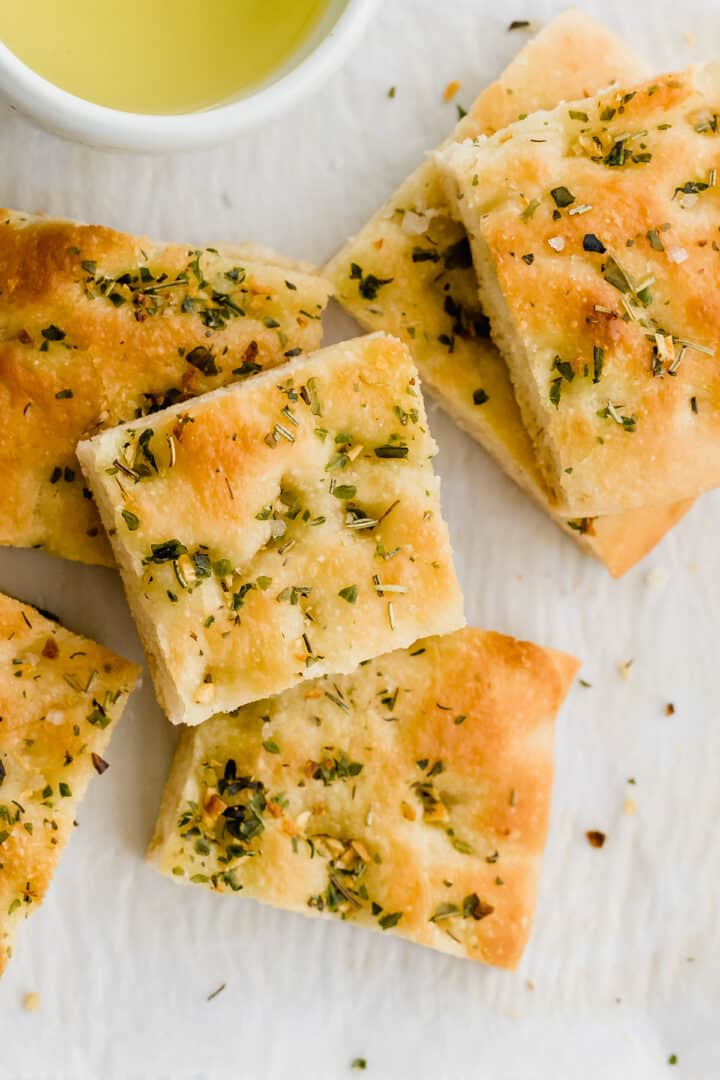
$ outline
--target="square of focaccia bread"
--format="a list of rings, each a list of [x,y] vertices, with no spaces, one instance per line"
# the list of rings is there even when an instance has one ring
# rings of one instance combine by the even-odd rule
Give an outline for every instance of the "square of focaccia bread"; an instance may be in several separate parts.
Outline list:
[[[545,475],[559,502],[574,516],[610,513],[691,497],[720,484],[720,312],[712,282],[717,271],[718,166],[717,115],[720,108],[720,65],[709,65],[537,113],[493,136],[452,146],[438,156],[447,172],[447,189],[470,234],[481,289],[497,340],[506,355],[519,403]]]
[[[37,909],[44,896],[61,853],[73,829],[77,811],[91,777],[108,767],[102,756],[140,670],[98,644],[70,632],[34,608],[0,594],[0,975],[8,962],[19,925]]]
[[[3,477],[3,497],[0,506],[0,545],[41,547],[56,555],[91,563],[112,564],[111,552],[74,456],[79,439],[254,373],[321,344],[321,315],[328,298],[329,284],[306,269],[254,246],[199,249],[178,245],[165,246],[106,228],[42,219],[2,209],[0,213],[0,407],[0,472]]]
[[[571,656],[493,633],[470,628],[422,641],[368,663],[349,676],[325,678],[211,720],[181,736],[148,858],[165,874],[221,891],[233,890],[273,905],[309,915],[325,914],[398,935],[433,948],[504,967],[517,965],[530,932],[541,858],[546,837],[552,780],[554,718],[578,665]]]
[[[81,443],[77,452],[107,528],[151,667],[159,700],[172,721],[192,724],[325,673],[350,672],[362,661],[428,633],[452,631],[463,624],[461,594],[454,573],[447,529],[440,512],[439,483],[430,465],[437,448],[428,431],[416,369],[404,344],[384,335],[374,335],[333,346],[264,374]]]
[[[338,299],[365,329],[384,329],[404,339],[413,353],[425,385],[462,428],[488,450],[506,472],[587,550],[601,560],[615,576],[623,573],[643,557],[687,510],[690,502],[598,519],[571,519],[559,512],[544,480],[514,395],[506,364],[489,336],[489,323],[483,312],[464,225],[453,219],[436,163],[430,158],[409,177],[363,229],[332,259],[325,271],[335,287]],[[456,127],[450,140],[493,134],[526,113],[594,92],[614,82],[637,81],[648,69],[629,47],[590,18],[574,11],[558,16],[521,50],[496,83],[487,87]]]

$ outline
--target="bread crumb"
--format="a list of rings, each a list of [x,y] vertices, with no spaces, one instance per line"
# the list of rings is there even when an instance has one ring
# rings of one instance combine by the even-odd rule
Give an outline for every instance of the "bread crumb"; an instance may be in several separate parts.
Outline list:
[[[555,236],[549,238],[547,242],[552,249],[558,253],[563,251],[565,247],[565,239],[560,236]]]
[[[446,86],[443,93],[443,100],[446,102],[450,102],[456,95],[460,89],[462,84],[459,80],[451,80]]]
[[[23,1000],[23,1007],[26,1011],[31,1012],[37,1011],[40,1006],[40,995],[36,992],[29,992],[24,995]]]
[[[632,815],[636,814],[637,810],[637,804],[636,800],[631,798],[626,798],[624,805],[624,809],[627,814]]]
[[[694,45],[696,41],[695,35],[688,31],[683,33],[683,41],[688,45]]]
[[[621,675],[625,680],[629,680],[632,667],[634,663],[634,659],[630,659],[619,663],[618,668]]]
[[[598,830],[591,830],[586,833],[586,837],[590,845],[596,848],[602,848],[606,839],[606,835],[602,832]]]
[[[675,714],[675,707],[673,703],[668,703],[665,707],[665,716],[671,716]]]
[[[650,571],[646,576],[646,583],[650,588],[657,589],[665,587],[669,580],[669,574],[665,569],[658,567]]]
[[[531,979],[527,979],[526,982],[526,987],[529,991],[533,991],[535,989],[535,985],[534,983]]]

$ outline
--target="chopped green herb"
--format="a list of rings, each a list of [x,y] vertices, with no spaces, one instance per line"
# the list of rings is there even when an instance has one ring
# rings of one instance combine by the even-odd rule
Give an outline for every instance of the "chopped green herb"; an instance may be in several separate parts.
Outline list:
[[[377,446],[374,450],[375,456],[379,458],[407,458],[409,450],[406,445],[398,444]]]
[[[362,269],[358,264],[353,262],[351,265],[351,270],[350,275],[351,279],[358,280],[358,289],[361,296],[368,300],[372,300],[376,299],[379,289],[384,286],[392,282],[395,278],[390,278],[382,279],[373,274],[364,275]]]
[[[460,914],[460,908],[455,903],[449,902],[440,903],[429,919],[430,922],[438,922],[443,920]]]
[[[652,248],[657,251],[665,251],[664,246],[657,230],[655,229],[650,229],[647,233],[647,238]]]
[[[388,913],[380,917],[378,920],[381,929],[386,930],[395,927],[400,921],[403,915],[403,912],[395,912],[391,913]]]
[[[564,208],[572,204],[575,200],[575,197],[566,186],[560,186],[555,188],[551,189],[550,193],[555,203],[558,208]]]
[[[528,221],[532,218],[535,212],[540,205],[540,201],[534,197],[521,213],[520,216],[521,220]]]
[[[136,531],[140,524],[140,519],[132,512],[124,508],[121,513],[129,531]]]
[[[185,355],[185,360],[203,374],[209,376],[213,376],[219,374],[220,370],[217,366],[212,351],[205,346],[200,345],[195,347]]]
[[[603,254],[606,252],[606,248],[596,235],[591,233],[584,234],[583,243],[583,250],[590,252]]]
[[[559,373],[565,381],[570,382],[575,378],[575,372],[570,362],[564,361],[557,355],[556,355],[553,361],[552,368],[559,372]]]
[[[463,916],[466,918],[472,918],[477,921],[486,917],[493,913],[495,907],[482,901],[475,892],[463,898]]]
[[[41,332],[42,337],[47,341],[61,341],[65,339],[66,333],[54,324],[50,324],[50,325],[42,329]]]
[[[146,558],[146,562],[150,562],[160,564],[177,559],[181,555],[187,553],[187,548],[181,542],[176,539],[172,539],[158,544],[151,544],[151,550],[152,554]]]
[[[633,288],[628,276],[613,257],[609,256],[604,269],[603,274],[605,280],[621,292],[626,293],[633,292]]]
[[[336,757],[328,756],[315,765],[312,774],[312,779],[321,780],[326,787],[338,780],[344,780],[358,776],[363,771],[363,763],[351,760],[345,751],[341,751]]]
[[[340,597],[349,603],[353,604],[357,601],[358,592],[357,585],[353,584],[353,585],[342,588],[338,594]]]

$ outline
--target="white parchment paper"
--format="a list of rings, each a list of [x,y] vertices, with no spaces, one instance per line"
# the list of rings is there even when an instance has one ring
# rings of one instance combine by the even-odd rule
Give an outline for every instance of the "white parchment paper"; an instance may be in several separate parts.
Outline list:
[[[427,1080],[649,1080],[669,1076],[709,1080],[720,1075],[720,643],[720,494],[706,496],[643,564],[618,583],[576,547],[434,406],[430,421],[441,448],[438,465],[470,622],[567,649],[583,658],[587,687],[575,686],[559,721],[552,827],[533,939],[518,973],[500,973],[340,924],[311,922],[240,899],[174,886],[142,862],[175,738],[155,704],[147,676],[111,742],[109,772],[94,783],[45,905],[27,924],[0,988],[0,1079],[5,1080],[215,1080],[220,1078],[333,1080],[351,1075],[352,1058],[366,1057],[368,1078]],[[539,0],[388,0],[342,70],[313,97],[264,128],[210,151],[164,158],[101,153],[42,134],[12,112],[0,113],[0,203],[200,244],[254,239],[296,256],[323,261],[454,124],[456,107],[441,100],[447,81],[462,80],[457,102],[468,104],[522,44],[525,32],[505,30],[511,18],[544,22],[562,6]],[[142,655],[115,573],[54,560],[40,553],[2,550],[0,588],[58,613],[68,625],[137,660]],[[718,54],[720,43],[720,5],[649,0],[579,4],[625,35],[660,70]],[[328,341],[356,332],[350,320],[336,312],[328,321]],[[589,828],[607,832],[605,848],[594,851],[583,836]],[[38,1012],[24,1012],[21,997],[32,990],[41,994]],[[627,680],[618,665],[633,659]]]

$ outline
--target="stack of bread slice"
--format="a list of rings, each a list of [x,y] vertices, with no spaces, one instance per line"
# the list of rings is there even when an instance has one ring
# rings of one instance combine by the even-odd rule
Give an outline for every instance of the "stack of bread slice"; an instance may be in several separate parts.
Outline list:
[[[703,459],[697,484],[688,475],[686,455],[676,453],[680,428],[702,429],[710,420],[691,412],[693,390],[708,371],[707,337],[696,324],[704,320],[712,238],[687,215],[696,184],[705,185],[713,150],[712,125],[696,133],[690,124],[673,168],[661,150],[653,162],[642,161],[642,128],[663,123],[667,90],[648,100],[652,117],[643,115],[642,95],[623,104],[620,99],[648,75],[646,65],[622,42],[584,15],[572,11],[558,17],[525,46],[499,79],[481,94],[440,151],[429,158],[325,268],[340,301],[366,329],[385,329],[407,341],[427,388],[458,422],[579,543],[619,576],[639,561],[688,510],[696,493],[715,482]],[[631,429],[620,418],[641,406],[627,381],[650,369],[655,329],[662,331],[667,289],[682,303],[693,277],[696,314],[673,331],[680,350],[685,336],[696,334],[702,351],[684,350],[689,391],[673,376],[654,386],[643,408],[652,418]],[[645,327],[625,311],[634,294],[606,284],[602,276],[612,244],[617,264],[636,276],[635,287],[655,273],[658,260],[672,273],[655,298],[656,324]],[[653,239],[671,219],[676,230],[690,224],[696,267],[670,261],[682,241]],[[631,363],[626,380],[615,380],[615,355],[632,348],[645,335],[649,343]],[[638,462],[631,491],[610,462],[616,445],[618,459]],[[665,426],[667,397],[682,397],[675,433]],[[538,111],[598,93],[614,87],[591,106],[562,104],[548,119]],[[622,168],[597,166],[623,135]],[[712,92],[698,90],[689,109],[712,115]],[[593,346],[603,351],[605,384],[594,383]],[[602,498],[593,485],[577,490],[581,474],[607,479]],[[584,420],[574,406],[586,380],[592,387]],[[685,159],[689,139],[696,147],[698,177]],[[592,190],[574,179],[583,168],[593,174]],[[534,390],[526,373],[529,362],[538,366]],[[549,396],[560,386],[564,392],[558,408]],[[603,110],[614,110],[612,123],[599,118]],[[686,92],[675,90],[676,114]],[[704,239],[707,249],[702,261],[696,243]],[[609,406],[610,422],[595,415]],[[694,364],[702,369],[695,379],[687,369]],[[654,428],[659,438],[648,443],[646,433]],[[662,208],[655,202],[664,182]],[[582,286],[578,263],[587,267]]]

